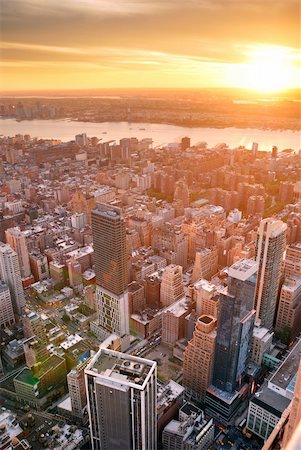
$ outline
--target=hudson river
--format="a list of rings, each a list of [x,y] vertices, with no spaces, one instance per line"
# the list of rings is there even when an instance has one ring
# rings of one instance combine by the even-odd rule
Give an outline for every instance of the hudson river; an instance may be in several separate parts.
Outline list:
[[[231,148],[242,145],[250,149],[253,141],[259,143],[259,149],[269,151],[273,145],[277,146],[279,150],[290,148],[296,151],[301,148],[301,131],[281,130],[244,129],[236,128],[190,128],[164,124],[141,123],[115,122],[94,123],[92,122],[80,122],[64,120],[41,120],[21,121],[19,122],[14,119],[0,119],[0,134],[7,136],[13,136],[16,134],[28,134],[32,137],[47,138],[55,138],[67,141],[74,139],[75,135],[85,132],[89,137],[96,136],[104,141],[111,140],[118,140],[124,137],[152,138],[154,146],[177,142],[184,136],[190,136],[192,145],[202,141],[207,142],[209,147],[224,142]]]

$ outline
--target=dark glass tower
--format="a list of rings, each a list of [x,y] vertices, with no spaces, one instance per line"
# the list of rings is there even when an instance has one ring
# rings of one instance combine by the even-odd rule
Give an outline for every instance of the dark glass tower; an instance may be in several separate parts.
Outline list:
[[[114,333],[120,336],[129,335],[129,329],[128,293],[127,290],[128,284],[126,250],[126,229],[124,220],[120,209],[106,204],[97,204],[96,208],[92,212],[92,228],[94,249],[96,280],[96,301],[99,327],[97,332],[99,337],[106,338],[109,334]]]
[[[255,312],[253,309],[256,279],[257,265],[255,261],[243,259],[230,267],[228,285],[221,293],[220,298],[220,315],[217,330],[215,361],[213,376],[213,384],[221,390],[233,393],[240,384],[247,365],[251,342],[255,316]]]
[[[127,288],[128,283],[127,274],[126,245],[126,230],[123,217],[119,208],[104,204],[97,204],[96,208],[92,211],[92,227],[94,248],[95,262],[96,280],[98,285],[110,292],[117,295],[121,295]]]

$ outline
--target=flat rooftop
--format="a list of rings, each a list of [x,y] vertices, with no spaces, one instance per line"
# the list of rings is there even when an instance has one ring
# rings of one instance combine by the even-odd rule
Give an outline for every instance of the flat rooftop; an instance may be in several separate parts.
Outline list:
[[[238,391],[232,392],[231,393],[220,389],[217,387],[213,385],[210,385],[207,390],[209,393],[220,399],[230,405],[237,397],[239,394],[239,392]]]
[[[244,259],[242,259],[235,263],[229,268],[228,273],[229,276],[244,281],[251,277],[257,271],[258,265],[256,261],[255,260],[243,258]]]
[[[289,405],[291,400],[283,396],[268,388],[268,383],[265,383],[255,395],[251,400],[251,402],[273,414],[278,417],[281,417],[282,413]]]
[[[102,216],[106,216],[111,219],[119,219],[121,216],[121,209],[117,207],[102,203],[97,203],[95,208],[92,211],[92,213],[98,215]]]
[[[124,385],[130,385],[141,389],[141,388],[154,370],[156,366],[156,362],[142,358],[107,349],[101,348],[87,367],[86,372],[88,371],[90,375],[96,376],[100,380],[111,380],[115,382],[119,382]]]
[[[208,292],[214,292],[216,289],[217,288],[215,284],[211,283],[208,281],[204,279],[200,279],[200,280],[193,284],[194,288],[198,290],[200,288]]]
[[[297,291],[300,289],[301,285],[301,278],[296,276],[290,276],[286,278],[282,286],[283,289],[292,293]]]
[[[183,297],[183,298],[168,306],[162,310],[161,310],[163,314],[169,312],[173,314],[174,316],[179,317],[183,315],[189,309],[189,305],[191,302],[191,300],[186,298],[187,297]]]
[[[299,365],[301,356],[301,338],[295,345],[271,378],[268,383],[270,388],[275,390],[286,390],[290,384],[296,374],[298,370]]]

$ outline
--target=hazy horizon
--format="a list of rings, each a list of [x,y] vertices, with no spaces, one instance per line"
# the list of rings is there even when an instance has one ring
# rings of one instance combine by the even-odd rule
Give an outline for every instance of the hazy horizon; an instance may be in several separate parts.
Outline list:
[[[270,91],[276,92],[289,88],[300,88],[300,6],[298,0],[247,0],[243,2],[236,0],[173,0],[116,0],[112,2],[105,0],[66,0],[62,2],[55,0],[3,0],[1,10],[0,48],[1,60],[0,79],[3,92],[16,91],[80,89],[184,88],[237,87],[263,92]]]

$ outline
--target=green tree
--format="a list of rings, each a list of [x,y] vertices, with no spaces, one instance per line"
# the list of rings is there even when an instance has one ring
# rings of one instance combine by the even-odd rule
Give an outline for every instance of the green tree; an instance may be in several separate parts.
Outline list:
[[[282,343],[286,345],[289,345],[291,340],[291,331],[290,327],[286,326],[285,326],[279,330],[275,333],[276,337],[281,340]]]
[[[70,321],[70,317],[66,314],[65,313],[62,317],[62,320],[66,323],[68,323]]]

